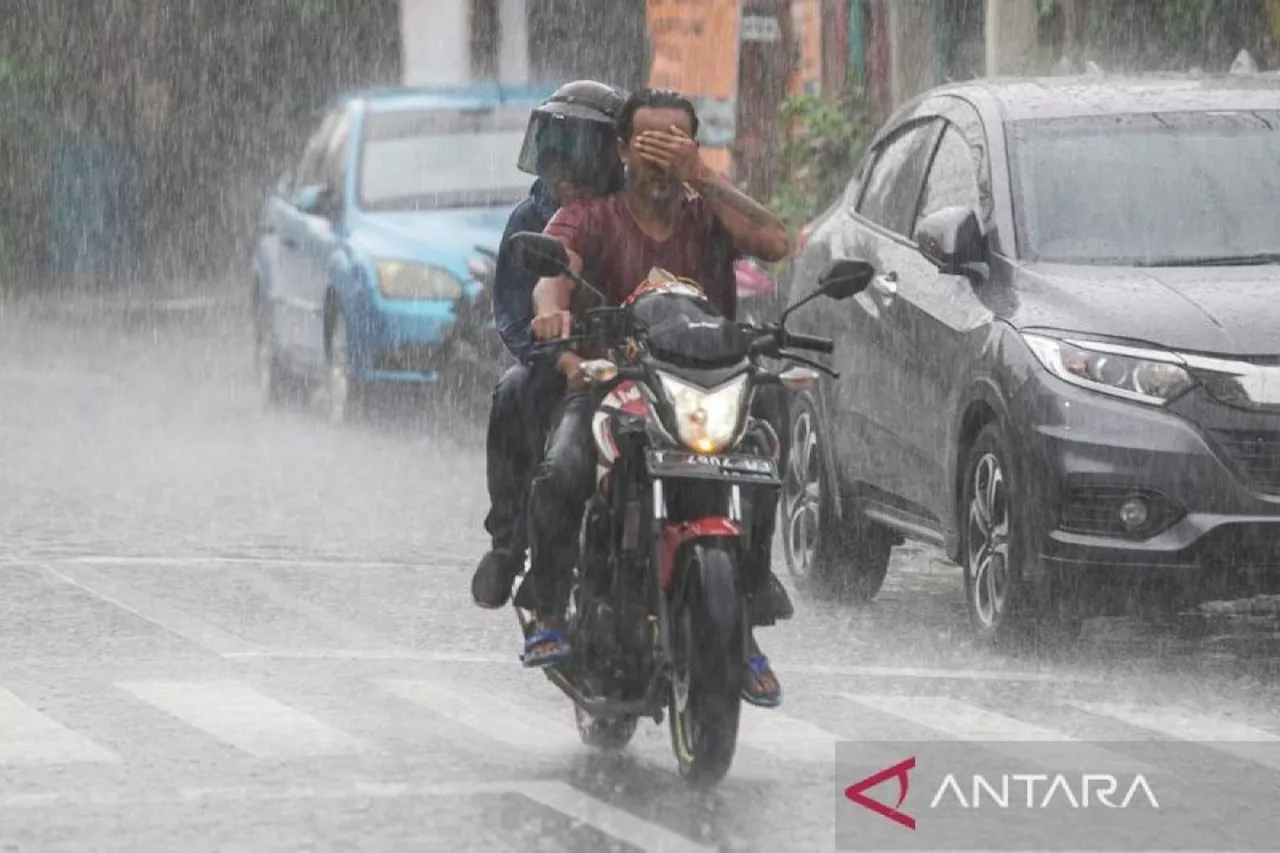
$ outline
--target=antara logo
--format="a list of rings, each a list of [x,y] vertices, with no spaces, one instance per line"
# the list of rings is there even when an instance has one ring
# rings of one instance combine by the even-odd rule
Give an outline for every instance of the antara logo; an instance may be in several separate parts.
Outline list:
[[[984,792],[989,805],[1004,809],[1025,804],[1026,809],[1044,810],[1056,803],[1079,809],[1099,804],[1108,808],[1127,808],[1140,794],[1153,810],[1161,808],[1151,787],[1143,774],[1136,774],[1124,784],[1113,774],[1082,774],[1077,777],[1069,777],[1063,774],[1001,774],[995,783],[985,776],[976,773],[969,777],[969,786],[963,786],[955,774],[948,773],[941,782],[928,808],[934,809],[947,798],[966,810],[983,807]],[[845,795],[850,801],[912,830],[917,826],[915,818],[901,809],[910,788],[909,772],[917,766],[914,756],[861,780],[845,789]],[[871,798],[864,792],[891,779],[897,779],[899,792],[896,804],[892,807]],[[1125,791],[1119,803],[1112,799],[1121,790]],[[1037,796],[1037,783],[1044,783],[1041,796]],[[1013,797],[1020,790],[1026,794],[1022,797]]]
[[[916,766],[915,756],[863,779],[845,790],[845,796],[855,803],[892,820],[912,830],[916,829],[916,822],[913,817],[899,810],[909,791],[909,779],[908,772]],[[890,807],[869,798],[863,792],[891,778],[897,778],[899,785],[899,795],[895,807]]]

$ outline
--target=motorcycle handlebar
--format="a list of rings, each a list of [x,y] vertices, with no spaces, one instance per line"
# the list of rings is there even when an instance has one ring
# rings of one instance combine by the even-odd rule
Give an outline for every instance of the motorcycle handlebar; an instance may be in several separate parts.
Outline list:
[[[786,346],[824,353],[832,353],[834,349],[834,342],[830,339],[799,334],[786,333]]]

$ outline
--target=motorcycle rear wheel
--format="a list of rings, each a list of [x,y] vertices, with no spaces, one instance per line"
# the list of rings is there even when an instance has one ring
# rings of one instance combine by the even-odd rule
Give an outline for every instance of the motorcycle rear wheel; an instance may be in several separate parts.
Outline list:
[[[735,754],[741,709],[741,692],[747,645],[747,621],[737,562],[731,551],[706,542],[694,542],[685,547],[676,576],[681,586],[670,607],[673,668],[669,704],[672,745],[682,778],[696,786],[716,785],[728,773]]]

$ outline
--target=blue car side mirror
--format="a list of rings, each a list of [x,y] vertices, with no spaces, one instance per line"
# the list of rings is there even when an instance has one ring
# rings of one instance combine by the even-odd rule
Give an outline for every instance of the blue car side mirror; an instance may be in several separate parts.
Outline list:
[[[320,216],[329,216],[332,199],[332,192],[326,185],[316,184],[301,188],[294,194],[293,205],[298,211],[307,215]]]

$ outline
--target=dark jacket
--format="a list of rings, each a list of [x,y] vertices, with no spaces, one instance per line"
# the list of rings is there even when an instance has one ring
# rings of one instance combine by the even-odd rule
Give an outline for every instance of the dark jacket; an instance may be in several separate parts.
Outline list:
[[[539,179],[532,186],[529,197],[518,206],[511,215],[504,233],[496,262],[493,300],[495,323],[504,344],[512,355],[522,363],[530,363],[530,348],[533,342],[531,328],[533,313],[532,292],[538,280],[537,276],[526,271],[516,263],[512,252],[507,249],[507,240],[512,234],[523,231],[541,232],[559,207],[543,180]]]

